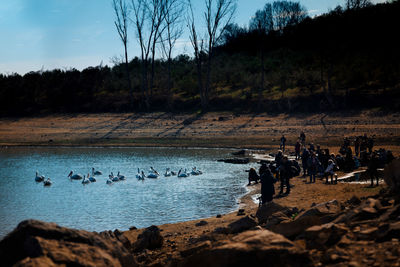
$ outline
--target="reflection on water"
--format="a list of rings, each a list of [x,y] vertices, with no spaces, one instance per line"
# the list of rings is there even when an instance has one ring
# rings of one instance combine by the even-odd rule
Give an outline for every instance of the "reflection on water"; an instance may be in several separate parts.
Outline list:
[[[237,208],[237,199],[244,194],[247,175],[244,170],[250,166],[226,164],[215,160],[229,155],[230,150],[206,149],[146,148],[5,148],[0,150],[0,223],[0,237],[11,231],[22,220],[30,218],[54,222],[67,227],[97,231],[117,229],[126,230],[131,226],[142,227],[208,217],[231,211]],[[138,167],[147,171],[151,165],[162,174],[168,166],[177,172],[181,167],[189,170],[194,166],[203,171],[203,175],[185,178],[165,177],[140,181],[135,178]],[[79,180],[71,180],[66,177],[71,170],[83,175],[88,173],[92,167],[102,171],[104,175],[96,176],[97,182],[85,185]],[[128,180],[106,185],[106,179],[111,171],[115,174],[120,171]],[[47,187],[34,181],[36,170],[53,181],[53,186]]]

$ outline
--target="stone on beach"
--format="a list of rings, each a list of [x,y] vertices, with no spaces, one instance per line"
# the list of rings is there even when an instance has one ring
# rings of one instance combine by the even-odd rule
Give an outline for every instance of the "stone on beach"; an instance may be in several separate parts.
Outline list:
[[[230,240],[225,241],[222,245],[204,250],[189,257],[177,265],[179,266],[209,266],[259,266],[264,264],[270,266],[313,266],[312,261],[309,255],[306,251],[299,247],[291,241],[280,235],[267,230],[258,230],[254,231],[247,231],[237,235]]]
[[[138,237],[136,242],[133,245],[135,251],[140,251],[146,249],[156,249],[162,247],[163,243],[163,238],[160,233],[160,229],[156,226],[152,225],[144,230]]]
[[[27,220],[22,222],[0,242],[0,256],[3,264],[7,266],[17,264],[26,266],[55,265],[63,265],[102,266],[135,266],[137,265],[133,257],[120,241],[111,237],[106,237],[96,233],[62,227],[54,223],[50,223],[34,220]]]

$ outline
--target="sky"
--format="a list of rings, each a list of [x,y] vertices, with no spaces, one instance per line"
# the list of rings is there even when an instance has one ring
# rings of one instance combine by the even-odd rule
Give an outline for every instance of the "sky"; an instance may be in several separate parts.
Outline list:
[[[120,58],[123,53],[123,47],[115,28],[114,21],[115,16],[110,0],[0,0],[0,73],[8,75],[14,73],[24,74],[31,71],[75,68],[81,70],[90,66],[96,66],[100,64],[112,66],[112,58]],[[268,0],[238,0],[237,10],[234,21],[241,26],[247,26],[250,19],[258,9],[261,9]],[[300,0],[301,4],[306,7],[310,16],[315,16],[343,4],[345,0]],[[141,55],[132,24],[129,30],[129,43],[128,54],[130,59]],[[175,55],[184,53],[193,56],[187,34],[184,34],[177,44]],[[192,0],[196,8],[195,12],[200,11],[204,0]],[[376,0],[372,2],[384,2],[384,0]],[[201,13],[196,17],[201,18]]]

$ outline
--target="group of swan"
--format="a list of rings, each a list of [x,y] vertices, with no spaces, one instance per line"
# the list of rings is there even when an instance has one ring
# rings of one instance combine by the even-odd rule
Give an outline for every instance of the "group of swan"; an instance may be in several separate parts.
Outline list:
[[[178,177],[187,177],[191,175],[198,176],[196,175],[201,175],[202,173],[202,171],[196,169],[198,168],[194,167],[193,167],[191,172],[188,172],[186,169],[184,170],[181,168],[178,173]]]
[[[93,177],[96,175],[102,175],[102,172],[100,171],[96,171],[93,167],[92,170],[92,174],[91,176],[88,172],[87,175],[75,174],[74,173],[71,169],[71,171],[68,175],[67,177],[68,177],[72,180],[79,180],[83,179],[82,182],[82,184],[88,184],[92,182],[96,182],[96,178]]]
[[[126,177],[124,175],[120,174],[119,170],[117,174],[115,177],[112,171],[111,174],[110,173],[108,180],[107,178],[106,184],[113,184],[111,183],[123,180],[126,180]]]
[[[142,169],[142,172],[139,168],[137,169],[138,171],[136,175],[136,178],[140,180],[144,180],[144,178],[150,178],[155,179],[159,177],[161,175],[152,167],[150,167],[149,173],[146,175]]]
[[[96,181],[97,180],[93,177],[98,175],[102,175],[102,172],[96,170],[92,167],[92,175],[88,174],[83,176],[79,173],[73,174],[75,173],[71,170],[67,177],[68,177],[72,180],[82,180],[82,184],[88,184]],[[185,169],[181,168],[177,173],[169,169],[171,168],[166,168],[164,175],[166,177],[174,176],[181,177],[187,177],[191,175],[199,175],[203,173],[195,167],[193,167],[191,172],[189,172]],[[146,178],[150,178],[155,179],[160,176],[159,172],[152,167],[150,167],[149,173],[146,175],[143,170],[141,172],[138,167],[138,172],[135,177],[140,180],[144,180]],[[118,181],[125,180],[127,178],[118,171],[117,175],[115,177],[112,171],[109,177],[106,181],[107,184],[111,184]],[[45,176],[41,175],[36,171],[35,182],[43,182],[45,186],[51,186],[52,182],[49,177],[45,181]]]
[[[195,167],[193,167],[191,172],[188,172],[187,169],[183,170],[182,167],[178,172],[178,173],[175,172],[170,170],[170,168],[166,168],[164,175],[164,177],[176,176],[179,177],[187,177],[191,175],[199,175],[203,173]],[[148,174],[147,175],[142,171],[138,168],[138,171],[136,175],[136,178],[140,180],[144,180],[144,178],[152,178],[154,179],[159,177],[161,175],[152,167],[150,167],[150,170]]]
[[[36,171],[35,177],[35,181],[38,182],[43,182],[43,185],[45,186],[49,186],[53,183],[52,182],[50,178],[47,178],[47,180],[45,180],[45,176],[43,175],[39,175],[38,171]]]

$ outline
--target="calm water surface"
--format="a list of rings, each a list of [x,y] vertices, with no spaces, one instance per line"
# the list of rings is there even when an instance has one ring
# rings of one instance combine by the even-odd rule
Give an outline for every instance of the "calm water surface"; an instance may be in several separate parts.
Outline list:
[[[231,150],[211,149],[142,148],[5,148],[0,150],[0,234],[0,239],[17,226],[20,221],[30,218],[54,222],[67,227],[96,231],[119,229],[126,230],[131,226],[142,227],[208,217],[232,211],[237,208],[237,199],[246,193],[247,173],[243,171],[251,165],[234,165],[215,161],[220,158],[229,157]],[[168,167],[178,172],[179,168],[190,169],[194,166],[203,171],[203,175],[184,178],[161,176],[157,179],[147,179],[140,181],[135,178],[138,168],[148,171],[151,165],[161,173]],[[80,180],[71,180],[66,177],[70,170],[86,175],[93,166],[104,174],[96,177],[98,182],[83,185]],[[106,179],[111,171],[115,174],[119,171],[127,177],[126,181],[117,182],[111,185],[106,185]],[[36,183],[34,179],[36,170],[53,181],[53,185],[45,188],[42,183]]]

